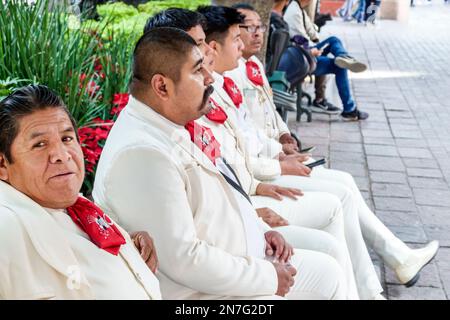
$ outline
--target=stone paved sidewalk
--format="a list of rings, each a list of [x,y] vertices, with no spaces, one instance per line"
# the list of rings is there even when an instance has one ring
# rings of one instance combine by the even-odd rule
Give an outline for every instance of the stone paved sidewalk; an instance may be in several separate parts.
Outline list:
[[[372,26],[343,23],[336,18],[322,30],[322,38],[332,34],[341,38],[352,55],[368,63],[369,70],[361,74],[352,74],[352,87],[357,103],[361,109],[370,113],[369,120],[359,123],[344,122],[338,117],[313,114],[313,122],[296,124],[294,114],[290,114],[289,123],[307,145],[317,145],[314,157],[326,156],[331,168],[344,170],[353,174],[365,197],[380,219],[399,237],[413,247],[435,239],[440,240],[441,248],[435,260],[422,270],[419,282],[410,289],[398,284],[394,274],[382,264],[374,253],[373,256],[389,299],[448,299],[450,295],[450,6],[433,1],[431,6],[418,6],[412,9],[410,21],[407,25],[392,21],[383,20]],[[337,103],[333,79],[328,84],[332,100]]]

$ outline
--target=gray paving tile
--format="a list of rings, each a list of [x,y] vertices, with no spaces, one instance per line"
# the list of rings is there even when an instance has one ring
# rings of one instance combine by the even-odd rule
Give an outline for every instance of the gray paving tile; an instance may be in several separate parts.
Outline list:
[[[330,145],[330,150],[333,151],[345,152],[349,152],[356,153],[354,152],[363,153],[363,151],[364,153],[362,144],[348,143],[335,142]]]
[[[364,147],[367,155],[387,156],[396,157],[399,155],[396,147],[392,146],[381,145],[377,145],[365,144]]]
[[[398,151],[401,157],[410,158],[432,159],[433,159],[433,156],[428,149],[420,148],[412,148],[400,147],[399,146]]]
[[[409,185],[413,188],[435,189],[449,190],[449,187],[447,183],[441,178],[434,178],[412,177],[408,177]]]
[[[442,173],[439,169],[435,169],[415,168],[407,168],[407,175],[410,177],[416,177],[435,178],[442,178]]]
[[[419,214],[424,225],[447,226],[450,233],[450,207],[423,206],[418,206]]]
[[[387,226],[403,226],[407,223],[408,226],[418,227],[422,226],[422,221],[421,217],[417,214],[409,212],[395,211],[386,211],[376,210],[376,214],[379,219]]]
[[[410,187],[407,185],[388,184],[384,183],[372,183],[371,186],[371,190],[373,195],[375,196],[394,197],[407,198],[411,198],[412,194]]]
[[[410,212],[416,212],[417,210],[416,206],[413,199],[411,198],[405,198],[385,197],[374,197],[373,199],[375,204],[375,208],[378,210],[390,211],[390,210]]]
[[[405,173],[401,172],[396,172],[380,171],[370,170],[369,173],[370,178],[372,182],[388,183],[397,184],[406,184],[407,182],[407,177]]]
[[[410,158],[402,158],[403,162],[407,168],[427,168],[438,169],[439,167],[438,163],[434,159],[430,159]]]
[[[400,239],[405,242],[418,243],[427,243],[428,241],[427,233],[425,231],[423,227],[419,226],[407,226],[403,225],[405,226],[390,226],[390,230]]]
[[[364,137],[364,143],[367,144],[371,144],[386,145],[390,145],[395,146],[395,142],[393,138],[387,138],[369,137]]]
[[[427,287],[423,287],[415,286],[408,288],[402,285],[388,285],[389,300],[446,300],[446,296],[444,290],[441,288]]]
[[[432,189],[413,189],[414,198],[417,205],[424,205],[442,207],[450,207],[450,190]]]
[[[387,171],[398,171],[402,172],[406,170],[400,158],[394,157],[370,156],[367,157],[369,171],[370,170]]]
[[[395,144],[399,147],[411,147],[422,148],[426,148],[430,145],[424,140],[420,139],[412,139],[400,138],[396,138],[395,140]]]
[[[424,225],[424,229],[428,239],[433,240],[439,240],[441,246],[450,246],[450,230],[448,226],[444,225],[436,226],[438,225]]]

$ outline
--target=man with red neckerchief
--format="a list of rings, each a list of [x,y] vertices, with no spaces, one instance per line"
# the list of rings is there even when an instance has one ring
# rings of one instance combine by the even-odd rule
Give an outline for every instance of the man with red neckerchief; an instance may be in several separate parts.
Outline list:
[[[40,85],[31,85],[17,90],[0,102],[0,299],[161,299],[158,281],[152,272],[156,272],[156,257],[151,240],[146,233],[140,232],[133,239],[117,225],[96,205],[78,194],[84,178],[83,156],[76,131],[75,123],[61,99],[47,87]],[[133,240],[141,252],[136,251]]]

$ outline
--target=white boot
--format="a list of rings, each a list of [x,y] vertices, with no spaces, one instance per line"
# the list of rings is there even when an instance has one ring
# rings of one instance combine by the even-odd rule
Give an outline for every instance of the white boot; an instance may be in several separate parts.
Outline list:
[[[395,269],[395,272],[400,282],[401,283],[408,287],[412,286],[416,283],[419,278],[419,274],[422,268],[426,265],[433,259],[436,254],[439,247],[439,242],[435,240],[436,241],[431,241],[428,245],[423,248],[417,249],[412,250],[412,255],[405,262]]]

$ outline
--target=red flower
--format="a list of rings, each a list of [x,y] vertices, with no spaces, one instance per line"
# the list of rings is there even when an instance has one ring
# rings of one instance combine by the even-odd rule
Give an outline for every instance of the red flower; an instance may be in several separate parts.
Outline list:
[[[86,171],[93,173],[99,159],[101,155],[103,149],[99,143],[102,142],[107,138],[114,122],[110,120],[104,120],[97,118],[92,121],[96,124],[90,127],[84,127],[79,129],[79,133],[80,141],[85,160],[86,166]]]
[[[112,105],[113,103],[113,107],[111,110],[111,115],[116,116],[114,115],[119,115],[120,113],[127,104],[129,100],[129,94],[127,93],[118,93],[116,94],[115,95],[114,93]]]

